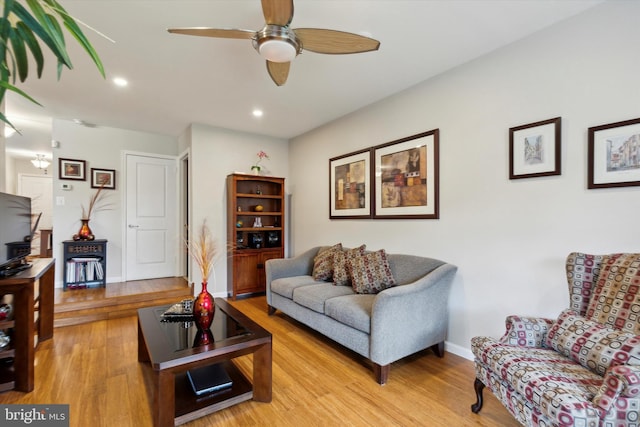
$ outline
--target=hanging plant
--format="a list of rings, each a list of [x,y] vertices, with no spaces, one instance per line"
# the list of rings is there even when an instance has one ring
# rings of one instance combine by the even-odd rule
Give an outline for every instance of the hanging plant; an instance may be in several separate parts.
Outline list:
[[[39,105],[37,101],[26,93],[16,87],[16,79],[23,83],[29,75],[29,68],[28,51],[35,61],[37,77],[41,77],[44,66],[44,57],[40,43],[44,43],[47,48],[57,57],[57,75],[60,79],[63,66],[69,69],[73,68],[65,43],[63,28],[77,40],[91,58],[104,78],[105,74],[103,65],[98,55],[76,22],[56,0],[25,0],[28,10],[19,0],[0,0],[2,11],[0,22],[0,105],[3,101],[7,90],[13,91]],[[8,119],[0,111],[0,120],[15,129]]]

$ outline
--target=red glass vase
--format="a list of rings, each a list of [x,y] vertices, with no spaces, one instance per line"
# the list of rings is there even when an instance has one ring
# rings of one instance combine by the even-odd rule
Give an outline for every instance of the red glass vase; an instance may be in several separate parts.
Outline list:
[[[193,306],[193,315],[196,326],[199,330],[208,330],[213,320],[215,309],[215,305],[213,297],[207,290],[207,283],[205,280],[202,284],[202,290],[195,298]]]
[[[76,233],[73,237],[74,240],[94,240],[94,236],[89,226],[89,219],[81,219],[81,225],[80,229],[77,234]]]

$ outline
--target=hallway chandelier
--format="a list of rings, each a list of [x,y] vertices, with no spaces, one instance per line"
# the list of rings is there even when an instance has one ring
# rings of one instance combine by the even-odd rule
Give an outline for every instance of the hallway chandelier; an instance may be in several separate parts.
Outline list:
[[[36,168],[41,169],[46,169],[50,164],[50,162],[44,157],[45,156],[40,154],[36,154],[36,158],[31,160],[32,163]]]

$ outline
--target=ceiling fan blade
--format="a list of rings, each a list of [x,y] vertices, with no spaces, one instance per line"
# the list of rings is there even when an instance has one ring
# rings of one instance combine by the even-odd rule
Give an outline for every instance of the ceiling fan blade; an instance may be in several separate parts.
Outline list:
[[[263,14],[265,18],[266,24],[285,26],[290,24],[292,20],[294,11],[293,0],[262,0],[262,4]]]
[[[275,62],[267,61],[267,69],[270,76],[276,85],[280,86],[284,85],[287,80],[291,62]]]
[[[326,29],[302,28],[293,30],[302,44],[302,49],[310,51],[325,54],[347,54],[358,53],[376,50],[380,47],[380,42],[374,39],[352,33]]]
[[[220,29],[205,27],[188,27],[186,28],[172,28],[168,29],[168,33],[178,34],[221,38],[242,39],[250,39],[255,35],[255,31],[239,29]]]

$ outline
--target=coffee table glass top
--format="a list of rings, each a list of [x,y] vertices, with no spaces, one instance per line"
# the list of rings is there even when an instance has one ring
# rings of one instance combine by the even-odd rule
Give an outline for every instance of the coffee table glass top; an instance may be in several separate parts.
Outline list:
[[[194,321],[186,322],[164,321],[162,315],[170,306],[153,307],[153,312],[172,349],[176,351],[197,347],[201,344],[202,337],[198,333]],[[213,341],[222,341],[229,338],[250,334],[246,328],[216,305],[214,319],[210,328],[213,337]]]
[[[255,345],[271,340],[271,334],[233,307],[226,300],[219,298],[215,298],[216,309],[213,322],[210,329],[210,343],[203,345],[201,340],[202,336],[193,322],[170,322],[162,321],[162,314],[173,305],[168,305],[138,309],[139,332],[143,338],[151,362],[154,369],[164,369],[223,355],[229,352],[237,351],[239,346],[244,348]]]

